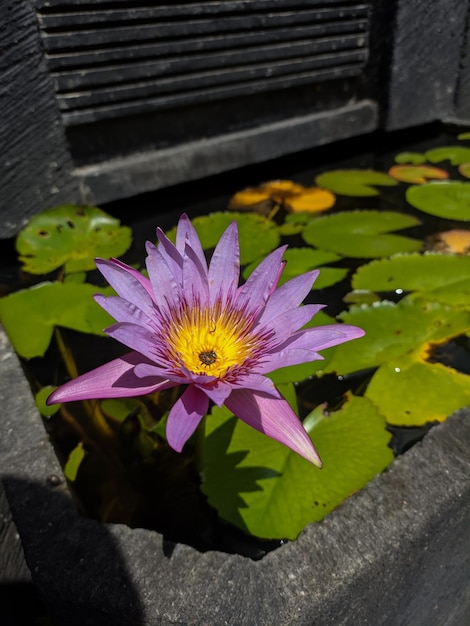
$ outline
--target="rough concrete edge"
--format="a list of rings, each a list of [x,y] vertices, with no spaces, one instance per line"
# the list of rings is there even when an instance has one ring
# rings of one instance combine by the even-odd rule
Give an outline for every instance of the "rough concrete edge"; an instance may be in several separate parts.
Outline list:
[[[146,152],[78,168],[75,172],[77,176],[93,193],[97,202],[101,203],[193,180],[239,167],[261,162],[301,150],[311,148],[373,131],[378,125],[377,104],[369,100],[364,100],[345,107],[298,117],[220,136],[186,143],[182,145],[152,152]]]
[[[48,487],[47,475],[61,472],[34,405],[29,387],[15,355],[4,334],[0,332],[0,405],[3,409],[0,438],[0,468],[14,518],[21,536],[33,578],[48,606],[57,618],[67,617],[69,624],[128,624],[168,625],[245,624],[256,614],[258,624],[352,624],[347,608],[376,597],[377,589],[373,578],[381,573],[385,582],[393,583],[407,549],[415,543],[423,545],[419,538],[444,520],[452,528],[452,518],[447,520],[447,513],[460,509],[470,490],[469,411],[463,410],[432,431],[424,441],[393,463],[389,470],[375,479],[360,493],[351,498],[321,523],[309,526],[297,541],[286,545],[257,563],[238,556],[212,552],[201,554],[188,546],[177,545],[171,554],[165,554],[162,538],[158,533],[115,525],[106,526],[81,518],[75,510],[66,492]],[[19,451],[27,435],[30,439],[27,448]],[[358,594],[351,595],[351,588],[358,585]]]

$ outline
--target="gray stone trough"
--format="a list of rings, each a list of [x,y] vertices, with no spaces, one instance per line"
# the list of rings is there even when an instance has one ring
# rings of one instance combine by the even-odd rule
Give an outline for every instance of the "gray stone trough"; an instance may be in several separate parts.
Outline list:
[[[0,332],[0,470],[12,517],[19,534],[32,579],[51,617],[58,625],[139,626],[298,626],[359,625],[384,626],[468,626],[470,619],[470,409],[461,410],[435,428],[417,445],[396,460],[386,472],[376,477],[362,492],[353,495],[321,523],[308,526],[297,541],[285,544],[259,561],[217,552],[200,553],[187,545],[177,545],[169,552],[161,535],[155,532],[118,525],[104,525],[79,516],[63,479],[59,486],[50,476],[63,476],[33,401],[31,392],[20,365],[5,335]]]

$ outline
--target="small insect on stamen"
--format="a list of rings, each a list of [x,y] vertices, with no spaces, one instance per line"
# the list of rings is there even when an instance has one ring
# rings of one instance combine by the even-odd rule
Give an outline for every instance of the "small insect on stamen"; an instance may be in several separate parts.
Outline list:
[[[217,359],[217,354],[213,351],[205,351],[198,354],[200,362],[207,366],[212,365]]]

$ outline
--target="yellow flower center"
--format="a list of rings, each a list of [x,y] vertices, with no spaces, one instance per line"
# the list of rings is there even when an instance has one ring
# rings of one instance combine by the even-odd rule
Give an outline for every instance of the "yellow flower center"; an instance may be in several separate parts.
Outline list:
[[[170,327],[166,342],[170,350],[170,356],[171,360],[197,374],[206,374],[221,379],[232,367],[243,364],[252,354],[256,342],[251,334],[247,332],[246,320],[241,312],[231,309],[220,311],[207,308],[192,307],[184,309],[177,319],[174,319]]]

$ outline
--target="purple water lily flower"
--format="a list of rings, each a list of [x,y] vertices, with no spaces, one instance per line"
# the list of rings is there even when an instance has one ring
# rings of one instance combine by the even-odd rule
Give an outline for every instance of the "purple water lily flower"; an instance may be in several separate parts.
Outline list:
[[[312,271],[292,279],[278,288],[277,284],[285,264],[282,260],[286,245],[272,252],[257,268],[243,285],[239,286],[239,245],[236,222],[230,225],[220,239],[208,267],[198,236],[188,217],[184,214],[177,225],[176,247],[158,228],[158,247],[148,242],[146,263],[149,278],[118,260],[96,259],[97,267],[119,295],[108,297],[96,295],[95,300],[118,321],[105,331],[133,351],[62,385],[49,396],[48,404],[94,398],[132,397],[166,389],[179,385],[188,385],[169,413],[166,430],[168,444],[177,451],[181,450],[208,410],[210,400],[219,406],[224,405],[239,418],[256,429],[287,446],[317,466],[321,466],[321,461],[299,419],[266,374],[282,367],[322,359],[318,351],[361,336],[365,333],[359,328],[342,323],[300,330],[324,305],[300,305],[310,290],[319,272]]]

